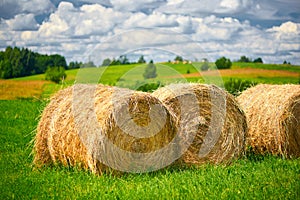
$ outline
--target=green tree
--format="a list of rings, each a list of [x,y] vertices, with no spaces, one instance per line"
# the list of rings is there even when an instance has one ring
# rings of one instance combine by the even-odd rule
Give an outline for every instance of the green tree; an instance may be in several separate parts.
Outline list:
[[[102,65],[103,66],[109,66],[110,65],[112,61],[108,58],[107,58],[103,60]]]
[[[44,73],[47,69],[47,67],[52,66],[48,60],[47,56],[39,54],[36,54],[35,58],[35,62],[34,67],[36,71],[37,74]]]
[[[65,68],[66,70],[67,68],[67,64],[65,58],[63,56],[56,54],[48,56],[50,57],[50,60],[51,66],[60,66]]]
[[[36,74],[36,70],[34,68],[34,53],[29,50],[26,48],[27,49],[22,49],[21,54],[21,63],[23,63],[23,67],[22,72],[21,71],[22,76],[26,76]]]
[[[26,48],[21,49],[17,47],[11,48],[13,47],[8,46],[4,52],[0,51],[0,78],[10,78],[19,77],[37,74],[44,73],[47,69],[47,67],[61,66],[66,69],[67,67],[66,61],[64,57],[57,54],[53,55],[45,55],[37,53],[31,51]]]
[[[110,65],[121,65],[121,63],[119,59],[112,58],[114,59],[112,60]]]
[[[12,77],[20,77],[22,76],[21,72],[23,68],[23,64],[21,62],[21,53],[19,48],[18,47],[14,47],[12,53],[10,63],[11,61],[12,73]]]
[[[156,67],[153,62],[153,60],[151,60],[147,66],[143,75],[144,78],[147,79],[153,78],[157,77],[156,68]]]
[[[239,60],[237,61],[240,62],[247,62],[245,63],[251,62],[251,59],[245,56],[241,56]]]
[[[83,66],[83,63],[81,62],[74,61],[76,62],[71,61],[69,64],[69,67],[67,68],[71,69],[75,69],[79,68]]]
[[[130,63],[126,55],[121,55],[119,58],[120,63],[124,65],[125,64],[130,64]]]
[[[261,59],[260,57],[256,59],[252,62],[257,63],[263,63],[262,57]]]
[[[180,56],[176,56],[174,60],[177,61],[182,62],[183,60],[184,59]]]
[[[138,63],[146,63],[146,62],[143,55],[141,55],[138,61]]]
[[[0,78],[7,79],[7,78],[11,78],[12,76],[12,70],[11,63],[7,60],[4,60],[0,61]]]
[[[229,61],[231,60],[225,57],[220,57],[222,58],[217,59],[215,63],[215,65],[216,65],[218,69],[229,69],[231,67],[232,63],[233,62]]]
[[[46,71],[45,75],[45,79],[48,80],[52,81],[56,83],[58,83],[62,80],[66,78],[66,75],[64,67],[60,67],[62,66],[58,67],[49,67]]]

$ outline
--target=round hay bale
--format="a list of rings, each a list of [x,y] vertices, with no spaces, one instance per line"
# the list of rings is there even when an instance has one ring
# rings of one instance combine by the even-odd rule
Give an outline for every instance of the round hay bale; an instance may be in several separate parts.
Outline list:
[[[229,163],[234,159],[239,158],[244,152],[245,136],[247,129],[245,116],[233,96],[216,86],[203,84],[173,84],[159,89],[152,94],[161,100],[166,106],[172,114],[176,116],[177,120],[176,125],[182,142],[180,142],[182,155],[181,160],[187,164],[194,164],[211,163],[215,164],[222,163]]]
[[[254,152],[258,154],[271,154],[283,156],[288,158],[291,157],[300,157],[300,85],[274,85],[260,84],[245,91],[237,98],[246,114],[249,130],[249,136],[246,141],[247,145],[251,146]]]
[[[158,99],[147,93],[101,85],[91,85],[78,84],[60,91],[52,98],[50,103],[45,109],[37,128],[37,134],[35,140],[35,156],[34,163],[39,166],[54,163],[60,163],[67,166],[78,166],[88,169],[97,174],[107,171],[120,172],[145,172],[159,169],[172,163],[178,157],[174,137],[176,133],[174,129],[174,120],[165,107]]]

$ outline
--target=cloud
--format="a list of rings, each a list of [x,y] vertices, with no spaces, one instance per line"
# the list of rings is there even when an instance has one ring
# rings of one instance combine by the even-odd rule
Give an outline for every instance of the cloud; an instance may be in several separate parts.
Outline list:
[[[282,0],[273,0],[271,4],[269,0],[203,0],[200,1],[196,0],[170,0],[166,3],[155,10],[167,14],[172,14],[187,15],[195,17],[205,17],[210,15],[214,15],[218,17],[231,17],[236,18],[240,20],[244,20],[246,19],[252,22],[253,24],[262,26],[263,27],[270,26],[270,24],[281,23],[287,20],[291,20],[296,22],[300,22],[300,16],[299,12],[300,6],[298,0],[290,0],[286,1]]]
[[[27,16],[23,14],[11,20],[3,20],[0,24],[3,28],[0,33],[4,39],[2,46],[8,45],[29,46],[42,52],[52,53],[54,52],[64,54],[68,59],[75,60],[79,57],[82,61],[82,53],[86,50],[89,45],[94,46],[98,42],[109,35],[114,29],[118,25],[128,18],[129,13],[115,11],[110,8],[104,7],[98,4],[84,5],[78,8],[74,7],[73,3],[67,2],[61,2],[58,6],[57,10],[50,15],[48,19],[38,26],[36,30],[28,28],[30,23],[30,19],[34,19],[32,14]],[[23,31],[18,34],[17,35],[16,30],[22,30],[27,27],[27,31]],[[21,17],[23,15],[23,22],[27,20],[28,22],[20,26],[22,22]],[[10,39],[7,35],[13,35]],[[14,43],[9,42],[12,39]]]
[[[178,25],[178,23],[176,20],[176,16],[170,15],[170,16],[160,13],[154,13],[150,15],[147,15],[143,13],[135,13],[131,15],[130,18],[125,21],[123,25],[124,28],[144,28],[167,27],[173,27]]]
[[[72,3],[75,7],[81,7],[82,5],[89,4],[97,4],[107,7],[112,7],[112,5],[110,1],[111,0],[63,0],[63,1],[67,1]],[[55,0],[57,1],[57,5],[59,5],[60,2],[63,2],[60,0]]]
[[[229,50],[229,55],[233,56],[234,52],[238,52],[242,55],[247,55],[251,57],[262,57],[266,62],[273,63],[281,63],[285,60],[289,60],[294,63],[299,63],[298,58],[294,56],[300,52],[300,36],[299,31],[300,23],[285,22],[279,26],[275,26],[269,29],[263,30],[251,26],[244,30],[239,33],[235,36],[235,40],[228,42],[228,46],[226,45],[225,49]]]
[[[118,12],[114,11],[110,8],[106,8],[98,4],[84,5],[79,8],[75,8],[72,3],[66,2],[61,2],[58,7],[56,11],[50,15],[49,20],[43,23],[40,27],[39,32],[42,37],[79,37],[77,36],[89,37],[92,35],[102,35],[112,31],[114,27],[125,20],[129,13]]]
[[[18,15],[17,15],[12,19],[6,21],[6,22],[11,30],[18,31],[32,30],[36,30],[38,29],[38,25],[35,19],[33,14],[20,14]]]
[[[252,13],[255,14],[253,15],[258,14],[260,19],[266,19],[285,20],[291,20],[299,22],[300,20],[299,9],[300,11],[300,5],[298,0],[273,0],[271,4],[270,1],[266,0],[262,0],[260,1],[259,2],[259,9],[257,9],[258,13]]]
[[[15,45],[23,47],[28,47],[35,51],[43,53],[58,53],[64,55],[69,60],[85,61],[96,58],[116,57],[125,53],[135,52],[135,59],[144,51],[147,57],[159,61],[158,59],[173,59],[174,54],[181,54],[185,57],[191,57],[199,59],[205,57],[212,61],[222,56],[237,60],[242,54],[253,58],[262,57],[265,62],[281,62],[287,60],[293,63],[299,63],[300,42],[300,23],[295,20],[278,21],[270,27],[256,26],[253,20],[254,17],[271,21],[277,18],[283,19],[291,17],[296,8],[292,8],[284,17],[280,18],[281,12],[278,6],[283,6],[282,10],[286,9],[281,0],[275,0],[274,5],[264,0],[259,1],[255,0],[167,0],[128,1],[104,0],[95,5],[96,0],[66,1],[56,1],[37,0],[30,1],[4,1],[6,8],[12,10],[9,6],[9,2],[14,2],[16,9],[15,14],[10,18],[2,18],[0,22],[0,48],[4,48],[8,45]],[[36,21],[36,16],[40,13],[50,13],[39,25]],[[29,9],[28,6],[41,1],[43,4]],[[57,6],[51,12],[53,5]],[[291,0],[287,2],[295,2]]]
[[[187,14],[193,16],[203,16],[207,14],[208,13],[212,13],[215,8],[216,5],[219,4],[219,0],[204,0],[200,1],[196,0],[187,0],[183,1],[173,0],[169,0],[168,3],[157,8],[157,11],[164,13],[171,14]]]
[[[216,13],[229,13],[233,12],[233,13],[237,12],[246,11],[252,8],[254,1],[252,0],[222,0],[216,10]]]
[[[266,33],[272,36],[275,46],[276,44],[277,50],[278,52],[282,52],[288,55],[291,55],[293,51],[294,52],[300,52],[300,42],[299,44],[300,38],[300,23],[294,23],[289,21],[284,23],[279,26],[275,26],[271,28],[266,30]]]
[[[22,0],[24,1],[18,1],[21,8],[22,12],[27,12],[37,14],[49,13],[49,12],[53,11],[54,8],[53,5],[50,0],[34,0],[26,1]]]
[[[187,34],[189,35],[195,33],[197,28],[202,21],[202,19],[197,18],[193,18],[189,16],[177,16],[177,18],[176,20],[178,24],[178,27],[175,27],[173,30],[177,32],[179,32],[183,34]]]
[[[49,21],[43,22],[38,31],[42,37],[56,37],[60,35],[61,34],[66,33],[69,29],[70,24],[68,24],[68,21],[71,19],[67,17],[70,10],[70,13],[72,8],[73,8],[73,4],[69,3],[62,2],[55,13],[52,13],[49,18]],[[65,16],[61,16],[62,13]]]
[[[104,34],[110,32],[116,26],[121,24],[125,19],[129,17],[129,13],[123,12],[114,11],[112,8],[106,8],[102,6],[95,4],[93,5],[85,5],[80,8],[81,11],[79,24],[77,24],[77,26],[75,30],[75,34],[77,35],[92,34]]]
[[[48,13],[50,13],[54,10],[54,6],[51,2],[50,0],[29,0],[31,1],[23,0],[2,0],[0,3],[0,18],[8,19],[12,18],[16,15],[21,14],[26,14],[30,13],[36,15]]]
[[[300,23],[294,23],[289,21],[284,23],[279,26],[275,26],[271,28],[266,30],[266,34],[270,35],[271,36],[273,40],[273,44],[276,45],[276,50],[279,52],[290,52],[288,53],[295,52],[300,52],[300,42],[299,44],[300,38]]]
[[[245,29],[249,28],[249,24],[246,22],[242,23],[238,20],[233,18],[228,17],[224,18],[218,18],[215,16],[208,16],[210,17],[203,18],[198,24],[198,26],[196,32],[193,36],[198,41],[216,40],[218,41],[223,40],[223,41],[227,40],[231,40],[235,35],[244,29]]]
[[[155,9],[166,3],[166,0],[145,0],[141,1],[125,0],[110,0],[111,3],[114,9],[116,10],[130,12],[143,12],[148,14],[150,13]]]
[[[275,26],[270,29],[266,30],[269,32],[277,32],[279,34],[286,34],[299,35],[300,33],[300,28],[299,24],[294,23],[290,21],[284,23],[279,26]]]
[[[186,1],[169,0],[167,4],[158,8],[159,11],[171,14],[189,14],[193,16],[204,16],[208,14],[226,13],[235,14],[233,13],[238,13],[244,11],[251,10],[255,0],[204,0],[200,1],[196,0],[184,0]]]

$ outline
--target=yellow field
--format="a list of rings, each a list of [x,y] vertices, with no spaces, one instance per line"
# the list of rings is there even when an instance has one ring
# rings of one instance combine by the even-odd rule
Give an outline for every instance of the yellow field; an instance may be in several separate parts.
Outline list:
[[[3,100],[10,100],[24,98],[40,98],[43,92],[43,88],[45,85],[50,83],[49,81],[37,80],[24,81],[6,80],[0,80],[0,99]]]
[[[275,70],[261,69],[249,68],[246,68],[242,69],[229,69],[219,70],[220,75],[223,77],[245,78],[249,78],[266,77],[292,77],[296,78],[299,77],[299,73],[298,72],[294,72],[283,70]],[[200,73],[185,74],[184,77],[188,78],[189,77],[200,77],[202,73],[202,75],[207,76],[211,75],[213,76],[216,74],[215,71],[206,71]]]

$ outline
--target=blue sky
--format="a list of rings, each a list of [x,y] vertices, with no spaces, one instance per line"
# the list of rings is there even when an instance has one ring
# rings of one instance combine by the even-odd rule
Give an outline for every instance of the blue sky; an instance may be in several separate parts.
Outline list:
[[[188,59],[198,59],[207,58],[212,61],[222,56],[226,56],[234,60],[243,55],[253,58],[261,57],[267,63],[282,63],[284,59],[295,64],[300,64],[300,5],[299,0],[170,0],[146,0],[142,1],[124,0],[82,0],[78,1],[72,0],[68,1],[52,0],[0,0],[0,50],[9,45],[29,48],[34,51],[51,54],[58,53],[66,57],[68,62],[73,61],[84,61],[92,60],[98,64],[106,57],[116,57],[127,53],[132,60],[143,54],[145,58],[160,61],[172,59],[178,54]]]

